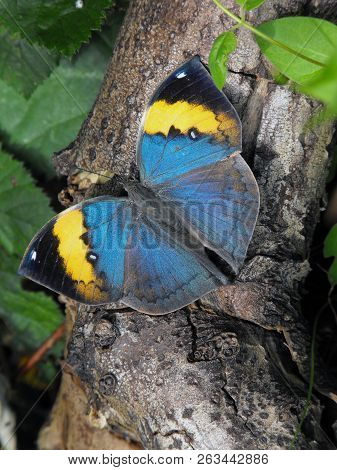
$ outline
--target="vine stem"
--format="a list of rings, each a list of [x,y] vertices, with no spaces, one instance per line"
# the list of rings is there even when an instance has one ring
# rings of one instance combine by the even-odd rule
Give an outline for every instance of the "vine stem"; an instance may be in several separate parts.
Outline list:
[[[319,321],[324,310],[329,306],[335,314],[335,311],[332,305],[331,298],[332,293],[334,289],[334,286],[332,286],[328,294],[328,301],[321,307],[316,316],[314,321],[312,333],[312,338],[310,352],[310,363],[309,384],[305,406],[300,418],[300,420],[289,448],[290,450],[294,449],[297,440],[301,432],[304,421],[309,412],[311,407],[315,375],[315,350],[317,333],[318,325]]]
[[[276,40],[265,34],[257,29],[249,23],[243,19],[237,16],[224,6],[222,4],[219,0],[213,0],[216,6],[217,6],[228,16],[239,24],[239,26],[243,26],[253,32],[255,35],[260,37],[271,44],[283,49],[290,53],[315,65],[323,67],[327,64],[322,63],[303,54]]]

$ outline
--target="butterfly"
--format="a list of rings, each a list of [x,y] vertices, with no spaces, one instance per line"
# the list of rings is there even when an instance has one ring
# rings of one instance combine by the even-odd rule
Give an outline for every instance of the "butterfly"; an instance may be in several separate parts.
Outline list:
[[[139,181],[123,181],[128,197],[101,196],[87,200],[58,214],[39,231],[28,246],[19,269],[20,274],[76,301],[89,305],[100,305],[119,301],[140,312],[156,315],[164,314],[180,309],[221,286],[231,282],[230,277],[220,270],[210,254],[220,257],[231,272],[237,273],[243,263],[255,226],[259,208],[259,190],[252,172],[240,154],[242,137],[241,122],[234,108],[225,95],[215,85],[207,69],[202,63],[198,55],[176,69],[158,88],[149,103],[143,117],[138,140],[137,153]]]

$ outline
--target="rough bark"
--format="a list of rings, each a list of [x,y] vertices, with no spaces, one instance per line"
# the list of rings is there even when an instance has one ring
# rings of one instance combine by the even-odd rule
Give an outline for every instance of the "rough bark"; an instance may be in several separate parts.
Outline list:
[[[40,446],[44,448],[120,447],[114,440],[116,433],[145,448],[157,449],[288,448],[292,440],[305,400],[309,367],[310,334],[304,312],[300,312],[300,289],[310,269],[307,258],[314,228],[318,220],[320,199],[324,191],[329,146],[333,130],[331,123],[324,123],[318,128],[308,128],[307,124],[318,108],[318,104],[309,99],[273,82],[251,34],[239,29],[239,47],[231,59],[229,79],[225,90],[240,114],[243,125],[243,154],[253,169],[261,191],[261,209],[256,229],[246,262],[234,285],[220,289],[181,311],[159,318],[113,308],[97,309],[68,305],[69,321],[73,327],[69,339],[62,387],[50,421],[40,436]],[[157,0],[134,0],[130,6],[99,96],[76,141],[54,159],[58,172],[69,175],[76,173],[76,166],[99,172],[106,170],[125,176],[136,175],[135,149],[140,120],[146,103],[161,80],[178,65],[197,52],[206,63],[212,40],[231,25],[231,21],[216,8],[211,0]],[[274,0],[250,14],[250,20],[257,23],[280,16],[301,14],[332,15],[334,1]],[[114,183],[88,186],[84,173],[69,177],[69,188],[62,193],[62,200],[66,203],[109,191],[118,195],[119,189]],[[315,398],[313,409],[296,444],[300,448],[330,447],[319,426],[321,404]],[[329,381],[323,364],[317,368],[316,389],[334,399],[336,384]],[[86,425],[86,436],[75,441],[71,431],[81,423]],[[96,425],[105,433],[104,445],[93,441]],[[71,413],[77,392],[83,402],[78,413]],[[225,5],[235,10],[234,1],[226,0]]]

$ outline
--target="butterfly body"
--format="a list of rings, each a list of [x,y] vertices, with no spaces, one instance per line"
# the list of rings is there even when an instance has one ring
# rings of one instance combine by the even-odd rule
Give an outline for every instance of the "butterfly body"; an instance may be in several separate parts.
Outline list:
[[[103,196],[86,201],[63,212],[46,224],[30,243],[20,267],[20,273],[56,291],[89,305],[100,305],[119,300],[138,311],[150,314],[163,314],[179,309],[231,280],[209,258],[206,248],[214,252],[224,260],[231,272],[237,272],[242,264],[255,226],[259,204],[258,188],[253,174],[239,153],[241,148],[241,124],[236,112],[224,94],[216,88],[209,74],[197,56],[180,67],[165,80],[153,96],[144,115],[138,143],[137,160],[141,181],[123,181],[129,197],[121,198]]]

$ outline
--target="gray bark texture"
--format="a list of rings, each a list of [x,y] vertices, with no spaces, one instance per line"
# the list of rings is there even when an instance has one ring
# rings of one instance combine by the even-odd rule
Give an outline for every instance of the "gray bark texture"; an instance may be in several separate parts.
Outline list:
[[[245,264],[233,285],[224,287],[177,312],[161,317],[153,317],[110,306],[106,308],[85,308],[67,300],[69,338],[61,388],[50,419],[40,434],[40,448],[105,448],[190,449],[285,449],[290,446],[304,406],[308,386],[311,333],[306,322],[306,313],[300,310],[301,288],[310,270],[308,255],[323,193],[329,161],[328,148],[333,136],[333,124],[325,123],[312,129],[307,123],[320,106],[308,98],[273,82],[267,63],[262,57],[252,35],[244,29],[237,31],[239,46],[230,61],[230,72],[225,91],[239,113],[243,123],[243,155],[255,174],[261,192],[261,207],[256,229]],[[97,194],[119,194],[118,183],[93,184],[93,177],[75,167],[129,177],[136,174],[135,153],[138,130],[145,106],[158,84],[181,63],[198,53],[206,64],[213,39],[234,24],[209,0],[133,0],[130,5],[99,95],[75,142],[54,158],[58,172],[69,176],[69,185],[60,196],[65,206]],[[249,20],[254,23],[289,15],[314,15],[333,20],[335,0],[275,0],[250,13]],[[319,425],[322,406],[317,396],[295,446],[300,449],[332,447]],[[315,391],[336,400],[336,388],[323,364],[316,360]],[[224,5],[238,13],[234,0],[224,0]]]

